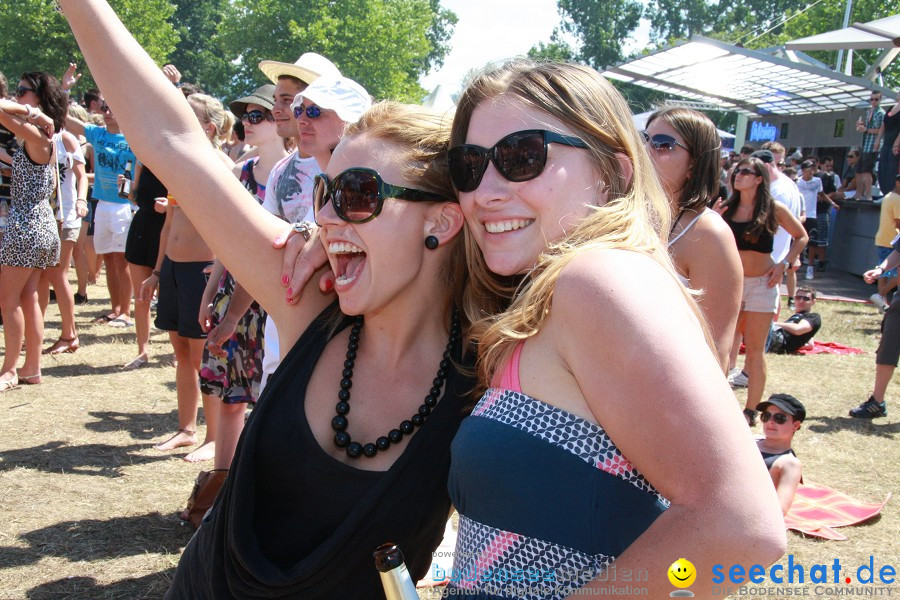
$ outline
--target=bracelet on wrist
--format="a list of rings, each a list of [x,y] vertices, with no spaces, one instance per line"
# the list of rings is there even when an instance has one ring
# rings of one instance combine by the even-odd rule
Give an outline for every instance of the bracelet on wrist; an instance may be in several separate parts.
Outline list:
[[[161,275],[160,271],[156,270],[153,270],[152,273],[152,275],[158,277],[158,279]]]

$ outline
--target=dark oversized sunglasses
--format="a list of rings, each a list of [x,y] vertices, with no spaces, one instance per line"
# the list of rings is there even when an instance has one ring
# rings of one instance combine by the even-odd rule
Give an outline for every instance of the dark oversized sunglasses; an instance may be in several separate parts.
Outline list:
[[[26,93],[31,92],[35,92],[35,89],[20,85],[16,89],[15,94],[17,98],[23,97]]]
[[[808,301],[806,302],[812,301],[812,296],[797,294],[795,294],[793,299],[797,300]]]
[[[100,108],[101,113],[110,112],[111,112],[111,110],[108,104],[104,103],[103,103]]]
[[[655,151],[672,152],[677,146],[687,151],[687,147],[679,142],[672,136],[664,134],[658,134],[651,136],[645,131],[641,131],[642,135],[646,143],[651,146]]]
[[[358,167],[345,170],[330,181],[324,173],[316,176],[313,191],[314,209],[317,214],[327,202],[331,202],[337,216],[344,221],[351,223],[366,223],[380,214],[386,198],[395,198],[410,201],[445,202],[447,198],[425,191],[393,185],[386,183],[374,169]]]
[[[498,172],[507,180],[513,182],[524,182],[538,177],[542,172],[546,164],[548,143],[557,143],[573,147],[587,149],[588,145],[578,137],[560,134],[545,130],[524,130],[507,135],[490,148],[469,144],[459,145],[450,149],[448,155],[448,163],[451,179],[458,192],[471,192],[478,188],[489,162],[493,163]]]
[[[786,423],[788,419],[788,415],[781,413],[774,414],[766,412],[762,412],[760,416],[761,422],[765,423],[770,420],[774,420],[776,424],[782,425]]]
[[[274,116],[269,111],[254,110],[247,112],[244,112],[240,119],[254,125],[261,123],[263,120],[270,121],[274,121]]]
[[[321,109],[316,105],[312,105],[306,106],[302,104],[293,108],[293,112],[295,119],[299,119],[305,112],[306,116],[310,119],[315,119],[320,117],[322,113]]]
[[[735,176],[739,175],[748,176],[759,176],[760,174],[753,170],[748,168],[735,169]]]

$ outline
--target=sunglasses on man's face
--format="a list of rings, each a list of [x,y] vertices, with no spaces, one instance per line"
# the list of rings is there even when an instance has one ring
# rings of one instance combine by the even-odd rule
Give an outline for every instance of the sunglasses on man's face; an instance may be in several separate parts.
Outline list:
[[[377,217],[381,211],[386,198],[393,198],[410,201],[445,202],[447,198],[425,191],[387,184],[374,169],[357,167],[345,170],[330,181],[325,173],[315,176],[313,193],[314,209],[316,214],[330,201],[336,214],[341,220],[351,223],[365,223]]]
[[[848,159],[853,159],[858,158],[858,155],[848,155]]]
[[[775,414],[767,412],[763,412],[760,416],[761,422],[765,423],[770,420],[774,420],[776,424],[781,425],[786,423],[788,419],[788,415],[781,413],[777,413]]]
[[[241,116],[241,120],[248,122],[253,125],[256,125],[260,123],[264,120],[269,121],[274,121],[274,116],[269,111],[253,110],[252,111],[246,112]]]
[[[22,97],[29,92],[35,92],[35,89],[20,85],[16,89],[15,94],[18,99]]]
[[[560,134],[545,130],[524,130],[507,135],[490,148],[469,144],[459,145],[450,149],[448,155],[448,163],[451,179],[457,190],[461,192],[470,192],[478,189],[489,162],[493,163],[499,174],[510,182],[522,182],[534,179],[541,174],[546,164],[548,144],[555,143],[578,148],[587,149],[588,145],[578,137]]]
[[[806,301],[808,302],[812,300],[811,296],[796,294],[795,293],[794,298],[795,300]]]
[[[111,110],[108,104],[105,103],[101,105],[100,108],[101,113],[111,112]]]
[[[672,136],[664,134],[657,134],[650,136],[646,131],[642,131],[641,133],[646,143],[655,151],[670,152],[674,151],[677,146],[687,151],[687,147],[679,142]]]
[[[737,169],[734,172],[736,176],[759,176],[759,173],[751,169],[747,168],[743,168]]]
[[[293,108],[293,112],[295,119],[300,119],[305,112],[307,118],[311,119],[315,119],[320,117],[322,113],[321,109],[317,105],[312,105],[306,106],[302,104]]]

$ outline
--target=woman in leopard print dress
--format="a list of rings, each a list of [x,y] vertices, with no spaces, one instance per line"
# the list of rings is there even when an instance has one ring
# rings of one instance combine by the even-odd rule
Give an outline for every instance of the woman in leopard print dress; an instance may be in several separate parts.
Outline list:
[[[20,383],[33,384],[41,383],[40,360],[43,337],[43,321],[37,298],[37,288],[41,270],[58,263],[60,242],[54,216],[49,201],[56,183],[52,160],[52,129],[60,130],[64,124],[68,102],[56,79],[45,73],[32,72],[23,74],[16,91],[17,102],[0,100],[0,123],[25,142],[13,157],[11,202],[7,232],[0,246],[0,304],[4,325],[5,356],[0,374],[0,392],[13,388]],[[27,357],[20,374],[16,364],[24,343]]]

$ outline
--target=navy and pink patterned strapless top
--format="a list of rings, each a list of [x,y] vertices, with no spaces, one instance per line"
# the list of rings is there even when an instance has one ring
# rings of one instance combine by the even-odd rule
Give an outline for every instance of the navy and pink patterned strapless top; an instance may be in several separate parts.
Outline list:
[[[451,499],[460,516],[454,565],[449,586],[468,590],[467,598],[559,600],[597,577],[667,509],[670,503],[628,462],[602,427],[522,393],[517,375],[521,343],[506,367],[463,422],[452,445],[452,460],[448,483]]]

